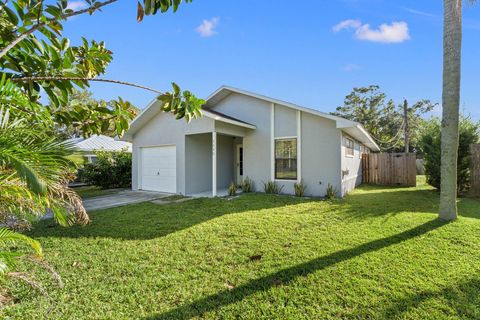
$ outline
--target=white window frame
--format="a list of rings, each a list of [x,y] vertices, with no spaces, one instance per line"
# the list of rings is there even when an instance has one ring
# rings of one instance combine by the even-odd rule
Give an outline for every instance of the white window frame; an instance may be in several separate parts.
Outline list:
[[[353,158],[355,153],[355,141],[352,139],[348,137],[344,137],[345,157]],[[347,142],[351,142],[352,146],[351,148],[347,145],[350,144]],[[352,155],[351,153],[350,155],[348,151],[351,149],[352,151]]]
[[[299,150],[299,140],[297,136],[287,136],[283,137],[276,137],[272,140],[274,140],[273,145],[274,143],[273,162],[273,173],[274,181],[284,182],[287,181],[298,181],[299,173],[299,169],[298,165],[299,157],[298,158]],[[294,179],[285,179],[277,178],[276,175],[276,141],[279,140],[288,140],[290,139],[295,139],[296,141],[297,155],[296,159],[297,163],[296,178]]]

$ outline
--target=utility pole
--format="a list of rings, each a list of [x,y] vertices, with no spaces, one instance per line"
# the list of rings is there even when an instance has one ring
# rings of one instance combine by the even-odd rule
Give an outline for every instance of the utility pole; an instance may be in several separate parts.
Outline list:
[[[405,127],[404,131],[405,137],[404,136],[405,148],[405,153],[408,153],[409,151],[409,146],[410,142],[409,131],[408,112],[408,103],[406,99],[404,99],[404,105],[403,103],[404,113],[404,119]]]

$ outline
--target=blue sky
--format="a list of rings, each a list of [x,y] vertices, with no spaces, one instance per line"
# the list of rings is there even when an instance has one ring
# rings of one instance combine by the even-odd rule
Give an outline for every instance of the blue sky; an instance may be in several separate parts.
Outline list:
[[[354,86],[380,85],[382,90],[399,103],[404,97],[412,101],[420,99],[430,99],[435,102],[441,102],[442,36],[442,1],[436,0],[413,1],[369,0],[306,0],[302,1],[248,0],[196,0],[191,4],[183,5],[177,13],[145,17],[142,23],[136,23],[136,1],[120,1],[91,16],[77,16],[65,23],[65,35],[74,40],[84,36],[89,39],[104,40],[115,56],[104,78],[134,82],[162,90],[169,89],[172,80],[203,98],[222,85],[226,84],[328,112],[335,109]],[[480,6],[466,5],[464,11],[464,35],[462,89],[462,108],[476,119],[480,119],[480,96],[478,87],[480,74]],[[110,99],[120,96],[143,108],[155,96],[150,92],[116,85],[94,84],[91,88],[97,98]],[[80,1],[72,1],[71,6],[82,6]]]

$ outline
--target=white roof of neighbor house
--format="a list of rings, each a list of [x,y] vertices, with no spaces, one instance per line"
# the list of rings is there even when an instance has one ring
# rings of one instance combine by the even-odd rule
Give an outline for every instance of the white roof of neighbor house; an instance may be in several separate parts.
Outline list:
[[[93,135],[88,138],[74,138],[67,140],[72,143],[80,151],[88,152],[99,151],[120,151],[125,150],[129,152],[133,151],[131,143],[114,139],[114,138],[102,135]]]
[[[235,124],[249,128],[255,129],[255,126],[223,114],[218,113],[208,109],[222,100],[232,93],[236,93],[249,96],[276,104],[288,107],[335,121],[337,128],[347,133],[374,151],[380,151],[380,149],[368,132],[363,127],[360,123],[313,109],[297,105],[292,103],[269,97],[228,86],[222,86],[208,97],[202,111],[203,115],[214,119]],[[158,99],[154,99],[134,120],[131,124],[130,128],[123,139],[131,139],[132,135],[140,129],[148,121],[156,115],[159,111],[152,107]]]

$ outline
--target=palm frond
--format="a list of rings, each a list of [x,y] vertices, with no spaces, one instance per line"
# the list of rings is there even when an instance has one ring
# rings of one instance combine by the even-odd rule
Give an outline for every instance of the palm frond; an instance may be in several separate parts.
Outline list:
[[[1,109],[0,114],[0,171],[0,215],[33,216],[40,216],[45,214],[47,208],[51,209],[57,221],[64,226],[77,222],[83,224],[88,223],[89,219],[78,195],[67,187],[69,179],[76,169],[76,163],[69,157],[75,149],[71,143],[60,141],[55,137],[50,137],[39,128],[35,126],[27,126],[22,122],[8,122],[8,109]]]
[[[38,256],[42,256],[43,255],[42,248],[39,242],[23,234],[15,232],[7,228],[0,228],[0,244],[17,243],[25,244],[30,246]]]

